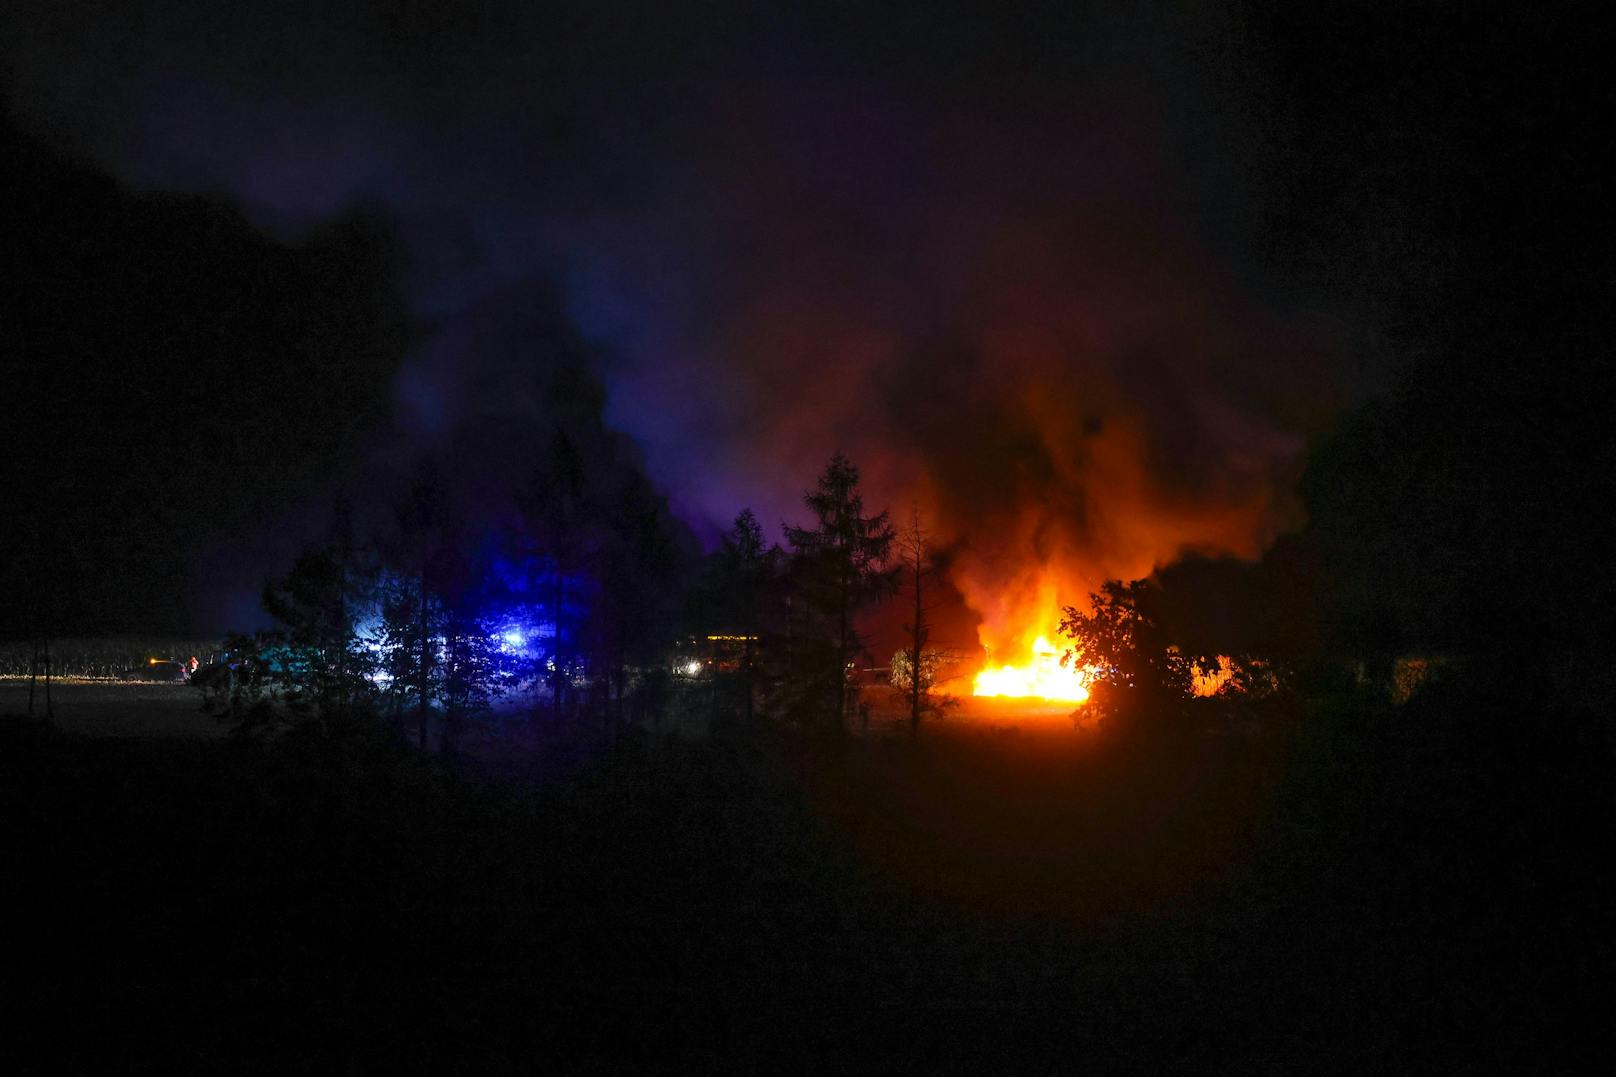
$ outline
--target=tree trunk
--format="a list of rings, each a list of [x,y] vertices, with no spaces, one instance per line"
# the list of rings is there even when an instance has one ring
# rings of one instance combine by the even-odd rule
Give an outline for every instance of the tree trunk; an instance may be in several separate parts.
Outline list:
[[[614,735],[620,735],[625,725],[625,694],[627,678],[626,664],[620,656],[614,675],[614,687],[615,699],[612,705]]]
[[[564,600],[564,578],[559,561],[556,566],[554,605],[554,627],[552,653],[552,660],[555,667],[552,674],[553,710],[555,724],[559,725],[562,715],[563,658],[562,649],[562,607]]]
[[[31,718],[34,713],[36,693],[36,685],[41,667],[44,671],[43,695],[45,716],[46,720],[54,720],[54,712],[51,688],[52,664],[50,654],[50,641],[48,636],[34,638],[29,683],[28,714]]]
[[[348,551],[345,545],[342,554],[344,562],[339,571],[337,636],[336,645],[338,649],[336,668],[336,695],[337,711],[342,712],[347,710],[348,696],[347,667],[348,624],[347,589],[347,565]]]
[[[44,687],[45,716],[47,720],[54,721],[54,711],[51,687],[51,683],[53,671],[53,663],[50,651],[50,639],[47,634],[43,642],[43,661],[45,670]]]
[[[426,572],[423,568],[419,583],[421,659],[418,675],[419,737],[419,748],[424,751],[428,749],[429,703],[430,635],[427,600]]]
[[[753,719],[754,675],[753,665],[754,635],[753,626],[749,623],[743,629],[746,635],[743,657],[743,684],[745,693],[744,716],[747,724],[750,725]]]
[[[914,620],[912,625],[913,637],[913,647],[911,655],[911,708],[910,721],[912,738],[918,736],[921,713],[921,684],[922,668],[921,663],[923,639],[924,635],[920,554],[917,547],[915,562],[914,583],[915,597]]]
[[[849,626],[849,584],[846,567],[842,566],[840,570],[838,601],[838,648],[836,658],[836,669],[837,701],[836,720],[838,732],[846,732],[847,674],[847,661]]]

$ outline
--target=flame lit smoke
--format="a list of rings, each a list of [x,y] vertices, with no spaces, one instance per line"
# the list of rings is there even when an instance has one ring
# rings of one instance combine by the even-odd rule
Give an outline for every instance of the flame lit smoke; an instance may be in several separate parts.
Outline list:
[[[1140,579],[1192,549],[1256,556],[1286,513],[1273,494],[1280,487],[1268,476],[1250,473],[1241,482],[1209,481],[1198,488],[1152,472],[1141,420],[1109,422],[1079,434],[1058,425],[1039,427],[1043,450],[1039,463],[1062,463],[1032,475],[1006,476],[1006,488],[992,516],[971,515],[963,502],[946,496],[937,499],[939,518],[954,524],[956,548],[950,580],[979,619],[977,635],[985,656],[985,668],[973,685],[974,694],[1035,697],[1080,702],[1087,698],[1088,671],[1059,664],[1065,645],[1056,632],[1065,606],[1088,610],[1088,595],[1107,579]],[[1197,693],[1208,694],[1229,678],[1226,669],[1197,678]]]
[[[464,113],[416,109],[414,74],[444,62],[440,50],[384,65],[344,63],[343,46],[370,57],[376,42],[360,22],[330,49],[307,50],[342,105],[287,90],[294,68],[250,62],[262,43],[252,29],[205,43],[162,19],[141,24],[165,46],[130,55],[186,56],[190,81],[40,51],[19,70],[29,99],[58,84],[61,64],[78,71],[87,100],[131,100],[94,142],[142,184],[227,191],[293,231],[355,202],[378,198],[405,239],[417,316],[439,328],[406,365],[397,387],[401,461],[463,429],[510,444],[462,474],[493,488],[508,480],[497,462],[529,457],[519,430],[548,438],[555,406],[520,390],[520,377],[558,352],[553,333],[497,331],[525,319],[537,280],[564,277],[566,315],[604,356],[606,422],[630,436],[678,512],[711,535],[748,505],[768,524],[800,518],[799,493],[838,447],[863,467],[868,505],[922,508],[993,664],[1038,665],[1040,637],[1058,647],[1058,615],[1107,579],[1140,577],[1191,548],[1254,555],[1286,518],[1280,491],[1303,443],[1344,389],[1317,343],[1275,299],[1289,293],[1261,278],[1261,248],[1242,232],[1259,193],[1220,126],[1219,87],[1191,71],[1158,78],[1189,22],[1139,35],[1133,21],[1084,16],[1085,59],[1055,81],[999,78],[978,82],[948,63],[882,73],[816,33],[781,35],[709,35],[681,13],[628,28],[607,12],[557,36],[552,18],[493,20],[498,36],[479,45],[495,62],[443,71]],[[656,60],[626,81],[616,63],[624,54]],[[675,43],[701,37],[699,78]],[[550,155],[558,129],[574,141]],[[1040,30],[1037,44],[1071,55]]]
[[[1192,550],[1255,557],[1293,518],[1284,495],[1307,432],[1329,408],[1331,379],[1317,339],[1285,323],[1199,245],[1193,224],[1175,214],[1174,178],[1137,118],[1096,111],[1062,117],[1063,139],[1051,140],[1048,115],[984,126],[954,115],[941,127],[865,109],[757,131],[736,203],[718,211],[771,222],[770,258],[761,266],[737,250],[723,261],[751,270],[724,276],[706,307],[724,313],[715,327],[693,329],[698,365],[673,345],[622,369],[613,402],[626,421],[653,414],[650,464],[675,489],[692,473],[704,478],[681,504],[720,528],[740,503],[767,519],[797,519],[797,494],[837,448],[860,464],[867,505],[920,510],[989,665],[1049,681],[1041,639],[1058,652],[1060,610],[1079,606],[1106,580],[1143,577]],[[1047,147],[1023,175],[1008,167],[1032,146]],[[654,452],[659,445],[700,447],[693,463],[672,471],[690,452]],[[961,626],[946,645],[966,651],[971,627]],[[752,234],[741,225],[718,233],[720,244]],[[1076,698],[1078,685],[1044,686]]]

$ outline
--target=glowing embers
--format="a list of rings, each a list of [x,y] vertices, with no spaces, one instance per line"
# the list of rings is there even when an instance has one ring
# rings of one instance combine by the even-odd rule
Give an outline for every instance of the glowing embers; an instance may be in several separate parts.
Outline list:
[[[973,695],[1021,698],[1035,698],[1081,704],[1089,699],[1087,685],[1091,671],[1070,664],[1062,665],[1060,651],[1041,635],[1033,644],[1031,660],[1023,666],[1007,665],[985,668],[976,675],[973,687]]]

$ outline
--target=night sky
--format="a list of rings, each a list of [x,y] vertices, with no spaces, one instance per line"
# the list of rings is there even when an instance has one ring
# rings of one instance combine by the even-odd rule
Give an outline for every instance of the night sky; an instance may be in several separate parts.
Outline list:
[[[75,296],[47,311],[14,290],[5,383],[22,387],[20,475],[70,474],[83,493],[72,511],[41,507],[26,480],[9,484],[17,515],[72,534],[116,533],[83,582],[84,609],[109,610],[106,593],[151,594],[111,619],[216,630],[252,617],[257,588],[325,518],[331,500],[393,489],[423,453],[445,453],[496,517],[509,464],[545,440],[554,408],[594,409],[704,543],[745,505],[772,526],[801,516],[800,493],[835,448],[856,459],[875,505],[920,506],[950,552],[963,607],[954,635],[1055,580],[1066,602],[1106,577],[1142,575],[1191,550],[1254,557],[1306,518],[1295,490],[1309,448],[1353,408],[1421,369],[1445,384],[1477,378],[1507,338],[1580,331],[1608,300],[1611,274],[1597,222],[1607,90],[1582,60],[1592,28],[1524,9],[1511,17],[1322,5],[1190,5],[1115,12],[1110,5],[927,6],[905,13],[852,4],[776,10],[757,4],[643,11],[632,6],[248,3],[9,4],[0,20],[12,163],[33,177],[35,202],[10,210],[23,238],[7,271],[25,282],[50,263]],[[537,372],[582,363],[600,389],[563,403],[535,389]]]

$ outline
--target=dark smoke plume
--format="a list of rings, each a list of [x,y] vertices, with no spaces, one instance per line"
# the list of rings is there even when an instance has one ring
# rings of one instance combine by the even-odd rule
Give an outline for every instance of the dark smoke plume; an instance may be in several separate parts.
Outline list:
[[[607,4],[568,13],[519,4],[488,4],[466,19],[362,4],[301,22],[270,3],[238,6],[226,20],[174,3],[82,23],[46,4],[7,17],[15,109],[29,127],[146,185],[227,193],[267,230],[293,237],[354,203],[376,207],[397,225],[409,258],[405,287],[424,337],[395,383],[393,435],[371,454],[398,461],[484,428],[543,431],[553,418],[529,388],[562,350],[583,349],[604,385],[604,416],[639,445],[652,475],[695,529],[711,536],[744,504],[768,522],[799,517],[799,492],[838,447],[862,464],[873,504],[919,505],[952,553],[952,581],[983,622],[983,642],[1010,651],[1106,576],[1142,574],[1190,549],[1254,556],[1295,514],[1286,494],[1305,438],[1352,387],[1334,359],[1332,330],[1265,275],[1249,241],[1256,178],[1232,150],[1246,135],[1230,106],[1231,22],[1164,11],[1105,17],[1060,7],[1007,21],[942,7],[917,24],[898,14],[627,16]],[[527,449],[515,433],[501,449],[468,459],[468,482],[488,481]],[[554,281],[568,332],[554,332]],[[547,324],[523,331],[535,308]]]

